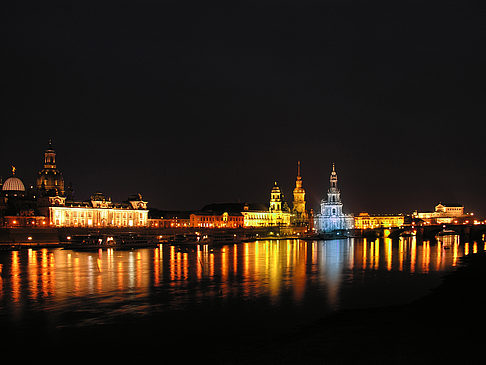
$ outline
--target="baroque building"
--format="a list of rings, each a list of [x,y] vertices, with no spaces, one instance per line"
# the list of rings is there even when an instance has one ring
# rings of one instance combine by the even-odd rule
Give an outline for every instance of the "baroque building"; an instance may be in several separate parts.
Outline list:
[[[412,216],[415,219],[426,224],[453,224],[462,223],[471,220],[473,213],[464,213],[464,207],[462,204],[454,203],[440,203],[436,205],[433,212],[421,212],[415,211]]]
[[[363,213],[359,213],[359,215],[354,217],[354,223],[356,229],[369,229],[381,227],[391,228],[394,227],[400,227],[404,225],[404,220],[405,218],[403,214],[398,214],[394,215],[392,214],[371,214],[364,212]]]
[[[293,219],[293,223],[299,225],[306,223],[308,219],[308,215],[306,211],[305,190],[302,186],[303,182],[302,183],[302,178],[300,175],[300,161],[298,161],[298,168],[296,181],[296,185],[293,191],[293,205],[292,209]]]
[[[16,174],[16,169],[12,166],[12,175],[0,185],[0,225],[11,227],[34,227],[38,226],[73,227],[142,227],[148,226],[148,215],[147,202],[143,200],[140,194],[132,195],[125,202],[115,203],[109,198],[100,193],[93,194],[88,201],[75,201],[66,191],[62,174],[57,168],[56,161],[56,153],[50,140],[49,144],[44,153],[44,168],[37,173],[36,184],[27,188],[22,181]]]
[[[244,227],[254,227],[277,226],[290,226],[291,213],[277,184],[276,181],[272,188],[270,196],[270,204],[268,210],[259,209],[257,210],[252,210],[250,205],[245,205],[243,210],[241,213],[244,218]]]
[[[64,179],[62,173],[57,169],[56,160],[56,153],[52,145],[52,141],[50,139],[48,146],[44,154],[44,168],[38,172],[36,181],[36,185],[38,192],[39,196],[64,196],[65,192],[64,185]]]
[[[109,197],[105,197],[102,193],[96,193],[91,196],[90,201],[67,201],[66,198],[58,195],[45,198],[47,204],[40,208],[44,216],[48,217],[49,224],[56,227],[143,227],[148,225],[148,215],[147,202],[143,200],[140,194],[129,197],[127,202],[121,203],[113,203]]]
[[[315,225],[318,231],[326,233],[341,230],[354,229],[354,219],[352,215],[346,214],[343,213],[343,204],[341,201],[340,191],[337,186],[337,180],[338,182],[337,174],[335,170],[335,165],[333,164],[330,180],[330,186],[327,193],[327,199],[322,199],[321,204],[321,212],[316,217]]]

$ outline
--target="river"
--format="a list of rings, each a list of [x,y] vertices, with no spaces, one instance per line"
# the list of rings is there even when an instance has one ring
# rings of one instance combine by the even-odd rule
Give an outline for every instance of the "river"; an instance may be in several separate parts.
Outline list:
[[[136,331],[165,332],[184,339],[194,333],[209,333],[220,330],[230,335],[283,331],[303,325],[342,309],[360,308],[404,304],[424,295],[439,284],[442,276],[458,265],[463,255],[485,249],[482,244],[460,242],[459,236],[450,236],[451,247],[446,249],[441,243],[417,242],[414,237],[371,241],[364,239],[347,239],[322,241],[282,240],[260,241],[232,244],[212,249],[207,246],[181,250],[173,246],[161,245],[156,248],[123,251],[110,249],[93,252],[79,252],[57,248],[51,249],[27,249],[0,253],[0,324],[19,340],[34,336],[59,340],[59,336],[89,329],[109,329],[105,334],[120,326],[144,323]]]

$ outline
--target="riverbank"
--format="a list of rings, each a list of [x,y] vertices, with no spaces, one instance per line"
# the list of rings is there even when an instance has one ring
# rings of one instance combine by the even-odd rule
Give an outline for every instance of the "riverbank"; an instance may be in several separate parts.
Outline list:
[[[240,358],[228,361],[227,363],[250,364],[260,363],[275,364],[344,364],[353,363],[380,364],[465,363],[483,363],[484,327],[486,323],[484,308],[486,301],[484,290],[486,286],[486,254],[482,252],[464,257],[459,268],[445,276],[442,284],[428,295],[407,305],[368,309],[344,311],[310,325],[271,339],[271,340],[245,352]]]

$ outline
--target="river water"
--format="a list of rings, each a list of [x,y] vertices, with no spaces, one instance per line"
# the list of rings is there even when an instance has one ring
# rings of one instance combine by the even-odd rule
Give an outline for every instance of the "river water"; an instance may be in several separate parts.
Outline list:
[[[260,241],[234,244],[212,249],[203,245],[196,249],[180,250],[173,246],[161,245],[156,248],[125,251],[109,249],[92,252],[78,252],[60,249],[29,249],[0,253],[0,323],[20,340],[32,333],[42,338],[72,333],[85,329],[115,328],[120,325],[144,323],[137,331],[173,332],[175,336],[190,337],[192,333],[206,333],[212,329],[230,334],[272,331],[294,328],[326,316],[340,309],[361,308],[406,303],[426,294],[440,283],[441,277],[458,265],[463,255],[483,249],[482,244],[460,242],[459,236],[450,236],[451,247],[447,249],[441,243],[417,242],[414,237],[371,241],[364,239],[350,239],[319,241],[284,240]]]

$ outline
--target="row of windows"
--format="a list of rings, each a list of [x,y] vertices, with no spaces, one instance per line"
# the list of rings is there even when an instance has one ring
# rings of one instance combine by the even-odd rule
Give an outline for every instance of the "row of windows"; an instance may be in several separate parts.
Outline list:
[[[77,212],[75,211],[71,212],[67,211],[64,211],[64,214],[65,218],[71,218],[69,217],[75,218],[79,217],[80,218],[85,218],[83,217],[92,218],[93,216],[93,212],[87,211],[89,212],[80,211],[82,212]],[[131,218],[135,218],[137,217],[137,213],[129,213],[125,212],[121,213],[122,212],[118,213],[114,213],[113,216],[116,219],[125,218],[123,219]],[[143,213],[138,213],[138,217],[143,220]],[[56,211],[56,216],[58,216],[62,213],[60,211]],[[108,215],[104,212],[101,212],[106,214],[100,214],[100,216],[105,217]]]
[[[199,221],[210,222],[221,221],[225,220],[222,217],[218,216],[198,216],[200,217],[196,217],[195,220]],[[243,220],[243,217],[232,217],[230,216],[226,219],[229,221],[236,221]]]

